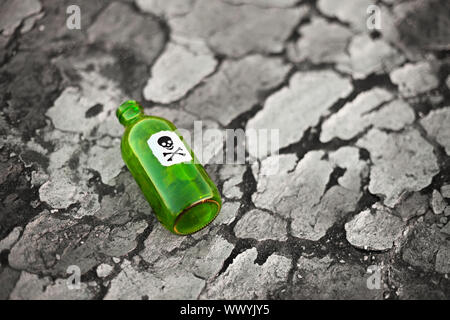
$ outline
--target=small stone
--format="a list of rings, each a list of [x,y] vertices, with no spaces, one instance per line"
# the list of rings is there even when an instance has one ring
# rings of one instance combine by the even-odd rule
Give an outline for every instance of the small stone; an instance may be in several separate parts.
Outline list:
[[[233,186],[234,180],[235,179],[232,179],[225,181],[223,187],[223,195],[228,198],[233,199],[238,199],[242,197],[242,192],[238,186],[234,185]]]
[[[441,246],[436,256],[436,263],[435,270],[440,273],[445,274],[450,273],[450,242],[445,246]]]
[[[350,190],[357,191],[361,190],[362,179],[368,176],[368,166],[366,161],[360,160],[360,152],[358,148],[345,146],[340,148],[336,151],[329,154],[329,158],[331,163],[336,166],[345,170],[344,174],[338,178],[338,182],[341,186]]]
[[[450,205],[446,207],[444,211],[444,215],[446,216],[450,216]]]
[[[351,74],[354,79],[363,79],[372,74],[377,74],[388,73],[404,62],[405,58],[393,47],[382,39],[372,39],[368,34],[361,34],[354,37],[351,41],[348,49],[349,55],[349,60],[339,63],[336,67],[340,70]]]
[[[118,264],[118,262],[119,264],[121,260],[119,259],[121,258],[114,257],[112,259],[114,263]]]
[[[402,220],[391,213],[389,209],[378,204],[374,206],[375,213],[371,213],[369,209],[363,211],[357,215],[351,220],[345,224],[346,236],[347,239],[352,245],[365,250],[373,250],[382,251],[391,249],[401,236],[406,224]]]
[[[437,141],[445,150],[448,156],[450,153],[450,126],[448,125],[450,122],[450,107],[446,107],[444,108],[432,111],[424,118],[420,120],[421,125],[425,128],[427,134]]]
[[[400,201],[395,207],[394,215],[395,214],[399,215],[402,219],[406,221],[413,217],[424,215],[427,211],[429,207],[429,200],[427,195],[416,192],[407,192],[400,196]]]
[[[398,85],[400,93],[402,96],[407,98],[416,96],[427,92],[436,88],[439,84],[439,80],[433,66],[429,62],[424,61],[413,64],[408,63],[390,73],[390,79],[394,84]]]
[[[258,55],[250,55],[238,60],[227,60],[220,66],[219,70],[207,79],[204,84],[192,92],[187,99],[180,103],[190,112],[199,115],[202,117],[215,119],[225,126],[242,113],[250,110],[259,100],[259,92],[272,89],[280,84],[284,79],[290,68],[290,66],[286,64],[279,58],[268,58]],[[227,113],[222,111],[227,109]]]
[[[370,174],[370,178],[369,191],[373,194],[384,196],[384,204],[390,207],[394,207],[405,191],[418,191],[429,185],[434,175],[438,173],[439,169],[436,157],[433,152],[433,148],[426,140],[422,138],[419,132],[411,128],[398,133],[390,133],[388,134],[377,129],[372,129],[363,137],[356,142],[357,146],[362,147],[368,150],[373,163]]]
[[[97,276],[101,278],[104,278],[110,275],[113,270],[113,267],[107,264],[103,263],[99,265],[96,270]]]
[[[228,198],[233,199],[238,199],[242,197],[242,192],[239,185],[243,183],[243,176],[248,167],[241,165],[234,165],[230,164],[228,165],[224,165],[220,172],[220,179],[224,182],[222,190],[223,195]]]
[[[212,54],[204,43],[200,41],[190,43],[188,42],[182,43],[170,42],[167,46],[164,52],[158,59],[152,67],[151,77],[148,81],[143,93],[146,100],[168,104],[181,98],[204,78],[213,72],[217,64],[217,62]]]
[[[441,232],[445,234],[450,235],[450,222],[448,222],[442,229],[441,227]]]
[[[0,241],[0,253],[5,250],[10,250],[12,247],[18,240],[23,230],[23,228],[21,227],[15,227],[9,234],[7,237],[1,240]]]
[[[223,224],[228,225],[232,223],[235,219],[237,214],[240,207],[240,203],[238,202],[230,202],[228,201],[223,203],[220,213],[218,215],[212,223],[212,225],[219,225]]]
[[[366,31],[367,29],[366,25],[367,15],[367,8],[374,3],[370,0],[360,0],[356,1],[352,0],[341,0],[338,2],[331,0],[319,0],[317,4],[319,10],[323,13],[329,16],[334,17],[342,21],[350,24],[355,30],[362,31]]]
[[[33,200],[31,203],[30,201],[30,205],[35,209],[40,205],[40,201],[38,200]]]
[[[251,119],[247,123],[246,130],[253,129],[272,129],[279,130],[279,147],[280,149],[300,140],[304,133],[308,128],[316,126],[321,116],[328,115],[330,107],[340,99],[349,95],[353,88],[349,80],[340,76],[336,72],[326,70],[324,71],[314,71],[298,72],[293,75],[289,82],[289,86],[285,87],[268,97],[262,110],[260,111]],[[267,150],[251,147],[247,149],[251,155],[257,157],[263,157],[267,155]],[[257,146],[257,137],[249,136],[248,142],[248,146]]]
[[[347,103],[336,113],[329,117],[323,124],[320,139],[323,142],[328,142],[333,138],[338,138],[344,140],[350,140],[369,127],[373,127],[394,130],[399,130],[408,124],[411,124],[415,118],[414,112],[408,104],[402,100],[393,100],[393,95],[384,89],[376,88],[359,94],[352,102]]]
[[[315,64],[326,63],[338,63],[350,59],[346,53],[347,44],[353,34],[350,30],[336,23],[331,23],[322,18],[313,17],[310,23],[301,26],[298,31],[302,35],[295,44],[289,48],[288,54],[290,59],[295,62],[301,62],[305,60],[309,60]]]
[[[280,218],[258,209],[254,209],[244,214],[244,216],[239,220],[234,229],[235,235],[240,238],[252,238],[260,241],[269,239],[274,240],[283,241],[287,240],[287,236],[286,231],[287,223]]]
[[[445,198],[450,199],[450,184],[446,185],[443,185],[440,190],[441,191],[441,195]]]
[[[433,191],[430,204],[432,209],[435,214],[442,214],[444,211],[447,205],[444,199],[441,194],[437,190],[433,190]]]

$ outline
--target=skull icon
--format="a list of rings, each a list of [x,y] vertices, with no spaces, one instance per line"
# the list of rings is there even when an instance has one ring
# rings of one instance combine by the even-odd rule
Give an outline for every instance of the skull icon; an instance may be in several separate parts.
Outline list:
[[[147,143],[156,159],[164,166],[170,166],[174,164],[177,164],[190,161],[193,159],[191,155],[189,150],[175,131],[160,131],[159,132],[152,134],[147,141]]]
[[[161,136],[157,141],[158,144],[162,147],[168,150],[172,150],[174,146],[173,144],[173,140],[170,137],[166,136]]]

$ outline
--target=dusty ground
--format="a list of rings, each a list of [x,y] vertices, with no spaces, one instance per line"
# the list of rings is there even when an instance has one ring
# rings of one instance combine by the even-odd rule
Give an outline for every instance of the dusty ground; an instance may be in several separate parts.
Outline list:
[[[366,27],[367,9],[373,2],[366,0],[163,0],[109,1],[5,0],[0,7],[0,299],[165,299],[250,298],[296,299],[311,298],[356,299],[450,299],[450,180],[449,1],[376,1],[381,13],[381,30],[371,31]],[[122,129],[113,115],[116,107],[128,97],[142,101],[147,113],[166,117],[182,128],[191,129],[194,120],[202,120],[205,128],[280,128],[280,155],[248,154],[259,161],[242,165],[205,165],[224,196],[224,209],[211,226],[189,237],[174,236],[159,225],[121,160],[119,146]],[[66,28],[66,7],[77,3],[81,10],[81,31]],[[70,290],[65,282],[72,265],[82,271],[80,288]],[[276,175],[263,175],[276,163],[280,164]],[[223,148],[216,142],[210,148]]]

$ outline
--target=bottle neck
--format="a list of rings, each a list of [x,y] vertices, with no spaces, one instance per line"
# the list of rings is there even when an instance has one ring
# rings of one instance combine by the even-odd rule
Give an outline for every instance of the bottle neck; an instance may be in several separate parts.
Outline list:
[[[145,116],[142,107],[138,102],[131,100],[122,104],[117,110],[116,115],[119,121],[122,125],[126,127],[131,125],[135,123],[141,119]]]

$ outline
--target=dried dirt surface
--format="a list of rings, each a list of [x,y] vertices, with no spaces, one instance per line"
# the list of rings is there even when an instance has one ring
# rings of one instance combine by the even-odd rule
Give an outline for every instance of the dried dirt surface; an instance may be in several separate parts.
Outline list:
[[[381,29],[369,29],[367,9],[374,1],[294,0],[74,0],[4,0],[0,5],[0,299],[450,299],[450,3],[444,0],[376,0],[376,13]],[[251,136],[246,142],[246,164],[217,163],[217,154],[226,148],[225,142],[203,137],[203,163],[222,193],[224,204],[221,212],[210,226],[193,235],[182,237],[172,234],[160,225],[120,157],[120,140],[123,130],[115,117],[115,109],[128,98],[141,101],[146,113],[164,117],[191,133],[197,120],[204,129],[279,130],[279,144],[275,150],[256,150]],[[75,12],[66,9],[73,4],[80,9],[80,29],[68,28]],[[71,275],[80,270],[80,282],[73,286]]]

